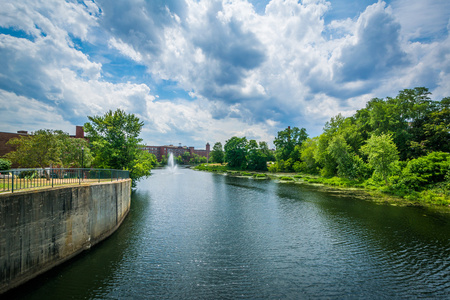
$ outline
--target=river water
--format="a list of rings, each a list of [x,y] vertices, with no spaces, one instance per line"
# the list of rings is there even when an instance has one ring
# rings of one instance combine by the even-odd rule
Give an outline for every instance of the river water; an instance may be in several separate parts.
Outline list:
[[[119,230],[104,242],[79,257],[20,288],[9,297],[28,299],[305,299],[373,299],[450,298],[450,217],[431,213],[422,209],[379,205],[337,192],[327,192],[315,187],[231,177],[179,168],[173,173],[166,170],[154,170],[152,176],[140,182],[137,191],[133,193],[131,211]]]

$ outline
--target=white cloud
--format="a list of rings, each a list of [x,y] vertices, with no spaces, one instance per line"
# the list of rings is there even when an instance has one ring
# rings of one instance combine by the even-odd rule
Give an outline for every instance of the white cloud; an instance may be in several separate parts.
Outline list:
[[[11,132],[15,132],[19,130],[24,130],[29,132],[36,131],[40,129],[58,129],[73,134],[76,128],[60,114],[54,105],[47,105],[37,100],[17,95],[13,93],[0,90],[0,105],[2,108],[0,111],[0,118],[2,125],[2,131]]]
[[[134,50],[131,46],[125,43],[120,40],[116,40],[113,36],[109,41],[109,46],[118,50],[123,55],[128,57],[137,62],[143,61],[142,60],[142,55],[138,52]]]
[[[51,111],[62,124],[85,122],[87,115],[102,114],[109,109],[121,108],[136,114],[146,122],[143,141],[164,143],[165,137],[175,143],[224,141],[235,135],[271,142],[276,132],[289,125],[307,128],[309,135],[319,135],[324,123],[339,112],[349,115],[363,106],[372,97],[395,96],[400,89],[427,86],[439,98],[450,95],[450,53],[448,1],[434,0],[430,2],[395,0],[389,6],[380,0],[353,18],[332,21],[326,26],[323,18],[330,8],[330,3],[322,0],[298,1],[271,0],[263,12],[256,13],[252,5],[245,0],[227,1],[148,1],[132,0],[71,2],[52,0],[43,2],[25,1],[3,3],[0,13],[0,27],[13,29],[16,35],[0,34],[0,92],[3,100],[28,102],[29,110],[20,110],[10,105],[2,114],[19,116],[33,110]],[[105,64],[112,68],[118,51],[121,60],[130,59],[130,69],[139,64],[146,68],[145,78],[123,79],[112,71],[107,78]],[[191,99],[156,97],[154,92],[165,79],[190,94]]]

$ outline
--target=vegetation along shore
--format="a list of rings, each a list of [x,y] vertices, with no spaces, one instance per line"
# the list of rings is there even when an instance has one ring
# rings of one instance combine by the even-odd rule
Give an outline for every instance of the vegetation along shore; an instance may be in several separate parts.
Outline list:
[[[375,201],[400,205],[408,205],[434,207],[450,207],[450,96],[438,101],[432,101],[426,87],[401,90],[396,97],[376,98],[369,101],[366,106],[348,118],[338,114],[324,125],[323,133],[316,137],[309,137],[304,128],[289,127],[279,132],[273,143],[276,147],[275,151],[270,150],[266,143],[235,136],[227,140],[223,148],[221,143],[215,143],[210,159],[211,164],[200,164],[196,169],[257,178],[271,178],[286,182],[317,184],[343,189],[363,191]]]

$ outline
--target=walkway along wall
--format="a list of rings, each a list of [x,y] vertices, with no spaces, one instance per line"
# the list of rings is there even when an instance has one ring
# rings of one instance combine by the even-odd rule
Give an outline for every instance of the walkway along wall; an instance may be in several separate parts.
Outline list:
[[[0,294],[29,280],[71,258],[106,238],[118,228],[126,216],[130,208],[131,190],[131,180],[127,180],[78,186],[66,187],[36,191],[0,194]]]

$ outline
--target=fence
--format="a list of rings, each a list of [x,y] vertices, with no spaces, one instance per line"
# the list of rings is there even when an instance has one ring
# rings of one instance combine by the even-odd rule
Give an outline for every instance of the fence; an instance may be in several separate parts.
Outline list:
[[[4,171],[0,171],[0,192],[13,192],[19,190],[43,187],[51,187],[69,184],[77,184],[95,182],[120,180],[129,178],[129,171],[108,169],[68,168],[47,168],[45,169],[15,169]]]

